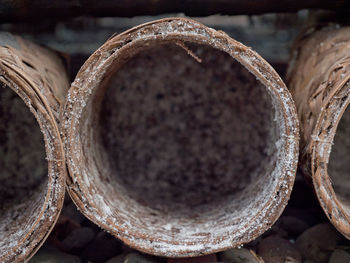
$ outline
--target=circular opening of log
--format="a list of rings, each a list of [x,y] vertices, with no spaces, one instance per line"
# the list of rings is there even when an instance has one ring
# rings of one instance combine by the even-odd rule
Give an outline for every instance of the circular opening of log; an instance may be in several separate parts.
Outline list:
[[[86,216],[128,244],[149,253],[168,256],[186,256],[210,253],[250,241],[269,228],[277,219],[287,202],[294,180],[298,143],[298,126],[293,103],[285,87],[276,74],[260,57],[237,42],[190,20],[176,19],[146,24],[110,40],[90,57],[78,74],[69,93],[65,121],[66,152],[70,174],[69,191],[74,201]],[[194,25],[200,27],[196,33],[180,33],[175,30],[180,23],[182,30],[190,30]],[[234,47],[241,51],[234,60]]]
[[[114,189],[123,188],[123,192],[138,205],[149,207],[156,215],[151,216],[155,221],[167,218],[170,225],[172,220],[192,220],[194,224],[197,218],[224,216],[220,210],[224,207],[236,214],[232,217],[238,218],[249,203],[264,192],[265,185],[272,183],[270,175],[276,163],[278,134],[277,124],[274,120],[275,112],[269,95],[262,84],[246,69],[226,53],[203,45],[186,45],[202,62],[198,62],[182,48],[174,44],[152,46],[144,50],[133,57],[119,70],[110,77],[103,100],[99,120],[94,126],[99,128],[101,142],[90,142],[102,144],[107,158],[102,163],[109,163],[108,181],[116,185]]]
[[[0,87],[0,237],[0,254],[9,252],[14,248],[15,244],[25,237],[28,233],[34,222],[37,218],[44,203],[48,180],[47,172],[48,168],[45,158],[45,146],[42,133],[38,124],[34,116],[29,109],[18,95],[8,87]]]
[[[340,120],[337,127],[331,152],[328,165],[328,173],[334,190],[338,200],[342,203],[347,213],[350,215],[350,164],[346,157],[350,148],[350,139],[349,135],[350,127],[350,110],[348,107],[342,116],[339,116]]]

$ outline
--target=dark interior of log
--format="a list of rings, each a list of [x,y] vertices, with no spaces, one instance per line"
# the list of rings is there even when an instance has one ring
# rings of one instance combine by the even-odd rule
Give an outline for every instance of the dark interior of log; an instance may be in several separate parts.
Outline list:
[[[101,180],[117,187],[135,201],[134,205],[149,207],[159,217],[170,214],[179,217],[189,218],[194,215],[218,212],[214,217],[220,218],[219,208],[238,217],[249,207],[258,210],[260,199],[265,199],[274,180],[271,174],[275,168],[277,156],[278,128],[274,120],[275,112],[270,96],[263,85],[245,68],[227,54],[208,46],[185,43],[191,54],[176,44],[156,45],[142,51],[133,57],[117,71],[113,75],[108,81],[99,117],[99,138],[104,146],[100,148],[104,153],[96,156],[108,156],[108,165],[104,159],[104,168],[109,167],[108,177]],[[118,198],[103,196],[104,200],[118,207]]]
[[[45,159],[45,146],[42,134],[39,126],[33,114],[20,97],[8,87],[0,87],[0,236],[2,237],[0,241],[0,249],[6,252],[8,246],[14,247],[16,242],[20,241],[21,235],[32,226],[32,222],[37,219],[37,214],[44,200],[48,180],[47,173],[47,163]],[[10,239],[15,243],[8,243]]]
[[[348,207],[350,213],[350,163],[347,157],[350,151],[350,139],[349,135],[350,131],[350,111],[349,106],[345,111],[339,122],[336,133],[334,138],[334,142],[330,156],[330,159],[328,165],[328,173],[331,179],[333,188],[339,200]]]

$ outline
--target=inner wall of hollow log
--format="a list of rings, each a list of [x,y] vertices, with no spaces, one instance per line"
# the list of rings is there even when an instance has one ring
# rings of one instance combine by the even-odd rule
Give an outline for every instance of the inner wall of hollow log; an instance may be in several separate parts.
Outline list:
[[[350,132],[350,108],[348,107],[344,113],[338,125],[336,134],[334,138],[333,146],[328,165],[328,173],[331,179],[333,187],[338,199],[346,206],[350,208],[350,164],[348,156],[349,155],[350,143],[349,130]]]
[[[7,87],[0,87],[0,167],[0,210],[5,211],[13,206],[22,202],[24,198],[27,199],[43,183],[47,182],[47,166],[45,148],[43,141],[43,137],[38,124],[35,118],[23,101],[14,91]]]
[[[32,113],[22,99],[12,90],[8,87],[0,87],[0,237],[0,257],[5,255],[15,248],[23,237],[23,231],[28,231],[28,229],[36,219],[44,202],[48,181],[48,167],[46,159],[45,145],[42,132],[37,121]]]
[[[230,56],[207,46],[184,43],[186,50],[176,44],[158,45],[142,51],[125,64],[119,71],[112,75],[108,83],[100,115],[100,123],[96,123],[94,127],[100,126],[100,134],[109,160],[112,165],[110,181],[116,182],[124,187],[129,195],[140,203],[159,211],[159,218],[167,215],[190,217],[194,213],[199,215],[218,208],[229,206],[235,200],[253,199],[263,190],[258,187],[250,188],[258,182],[260,186],[265,184],[264,175],[273,170],[278,132],[274,119],[275,113],[271,100],[264,87],[252,74]],[[237,211],[244,209],[238,202],[236,206]],[[254,190],[255,194],[249,194]]]

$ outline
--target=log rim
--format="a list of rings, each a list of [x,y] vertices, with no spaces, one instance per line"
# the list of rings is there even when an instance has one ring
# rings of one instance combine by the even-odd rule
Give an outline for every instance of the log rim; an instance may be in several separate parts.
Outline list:
[[[279,217],[287,203],[294,183],[298,156],[299,126],[295,106],[290,94],[283,82],[273,68],[262,58],[249,48],[231,38],[222,32],[211,29],[193,20],[185,18],[166,18],[143,24],[130,29],[117,36],[113,36],[103,45],[87,60],[78,73],[75,80],[72,84],[68,94],[68,99],[65,107],[62,128],[65,144],[66,157],[68,169],[67,189],[70,196],[81,212],[92,221],[130,246],[146,253],[162,256],[173,257],[184,257],[208,254],[234,247],[253,240],[267,230]],[[179,242],[170,244],[176,248],[165,251],[157,248],[152,243],[159,240],[153,240],[141,233],[134,233],[118,225],[114,225],[111,220],[103,222],[95,216],[98,207],[90,207],[89,201],[83,197],[84,185],[81,175],[74,167],[74,159],[72,147],[79,121],[80,113],[74,112],[77,108],[79,101],[83,102],[82,96],[88,96],[88,87],[92,87],[91,81],[99,78],[100,82],[102,77],[95,78],[99,74],[105,74],[105,68],[113,64],[116,50],[120,50],[134,40],[128,39],[128,34],[141,34],[140,41],[146,41],[146,31],[162,24],[171,26],[173,22],[182,22],[188,27],[197,28],[202,33],[194,34],[172,31],[165,35],[153,35],[149,37],[157,40],[180,41],[187,40],[193,43],[210,45],[202,39],[215,39],[228,48],[226,50],[217,46],[211,46],[229,54],[260,80],[278,102],[283,110],[283,117],[285,124],[285,147],[284,152],[287,159],[281,173],[275,192],[279,191],[284,181],[285,193],[272,208],[273,198],[272,196],[264,209],[257,213],[254,219],[259,221],[259,217],[269,218],[268,224],[261,227],[257,224],[253,231],[241,235],[238,242],[221,242],[230,239],[228,235],[217,240],[223,244],[214,249],[210,247],[204,250],[193,249],[196,244],[207,243],[207,240],[197,241],[186,244]],[[192,246],[192,249],[186,249],[185,245]],[[170,243],[167,239],[160,242]]]
[[[323,137],[313,141],[311,147],[311,170],[314,188],[320,204],[327,217],[338,231],[342,233],[346,238],[350,239],[350,213],[345,210],[347,210],[341,200],[339,200],[337,194],[332,186],[331,178],[328,172],[328,164],[334,139],[338,125],[345,111],[350,103],[350,94],[344,95],[342,96],[343,89],[349,87],[344,83],[350,80],[350,74],[340,82],[342,83],[337,83],[339,87],[334,94],[323,107],[324,109],[319,115],[314,130],[314,136],[325,135]],[[344,103],[341,107],[341,111],[337,115],[338,108],[334,106],[339,98],[345,98]],[[331,125],[331,129],[328,133],[329,125]]]
[[[2,262],[23,262],[29,260],[39,249],[45,241],[54,227],[57,221],[63,206],[65,192],[66,172],[64,150],[57,122],[52,111],[52,106],[41,91],[31,79],[31,77],[21,59],[20,50],[28,45],[43,50],[42,48],[32,43],[30,43],[17,36],[13,36],[15,41],[14,45],[2,45],[0,48],[0,70],[1,76],[0,81],[4,86],[4,88],[9,88],[19,96],[24,102],[26,106],[33,114],[41,130],[45,147],[46,157],[48,168],[48,178],[44,201],[41,206],[40,212],[31,228],[16,245],[9,251],[4,253],[0,260]],[[7,57],[5,54],[10,54],[11,58]],[[39,114],[44,120],[40,121]],[[52,158],[47,157],[52,156]]]

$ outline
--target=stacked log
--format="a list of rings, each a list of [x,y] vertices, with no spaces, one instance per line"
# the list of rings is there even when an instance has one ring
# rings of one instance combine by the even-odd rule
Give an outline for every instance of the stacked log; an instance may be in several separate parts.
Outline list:
[[[88,59],[78,73],[69,91],[63,117],[61,121],[68,169],[68,192],[81,212],[96,224],[134,248],[152,254],[173,257],[196,256],[235,247],[253,240],[271,227],[281,214],[288,201],[294,181],[298,155],[299,127],[294,103],[286,87],[274,69],[254,51],[229,37],[223,32],[216,31],[190,19],[180,18],[170,18],[143,24],[111,38]]]
[[[336,228],[346,237],[350,238],[349,186],[349,173],[347,157],[348,147],[349,112],[346,111],[350,100],[349,90],[350,68],[350,28],[337,25],[331,25],[326,27],[316,28],[310,28],[303,33],[295,43],[292,53],[292,58],[288,73],[288,81],[298,112],[301,128],[300,157],[299,167],[305,176],[312,182],[319,201],[326,215]]]
[[[37,251],[52,229],[59,215],[64,199],[66,171],[64,153],[58,125],[59,118],[69,85],[66,71],[59,56],[53,52],[9,33],[0,33],[0,86],[0,112],[1,118],[0,133],[1,137],[0,142],[1,149],[0,174],[1,187],[0,196],[0,262],[23,262],[28,259]]]

